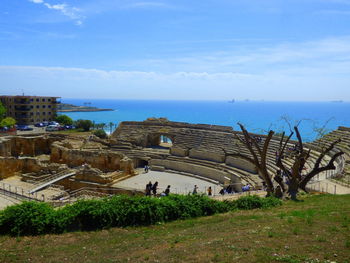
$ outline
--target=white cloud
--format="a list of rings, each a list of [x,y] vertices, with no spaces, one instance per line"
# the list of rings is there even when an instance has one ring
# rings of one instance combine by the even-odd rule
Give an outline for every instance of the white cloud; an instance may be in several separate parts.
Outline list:
[[[86,18],[81,14],[81,10],[79,8],[73,7],[70,6],[64,3],[62,4],[51,4],[42,0],[29,0],[29,1],[37,4],[41,4],[48,8],[49,9],[58,11],[63,15],[69,18],[74,21],[76,25],[82,25],[83,21]]]
[[[114,70],[108,71],[95,69],[48,67],[0,66],[0,86],[4,87],[1,93],[18,93],[25,87],[24,92],[33,94],[52,95],[65,97],[108,98],[133,99],[200,99],[213,100],[242,99],[249,98],[255,100],[334,100],[338,99],[350,100],[348,85],[350,78],[348,74],[341,77],[327,74],[320,74],[317,70],[309,75],[301,75],[297,72],[274,71],[257,74],[245,74],[237,72],[220,72],[216,73],[200,72],[181,72],[165,73],[146,71],[118,71]]]
[[[44,3],[44,1],[42,0],[28,0],[31,2],[38,4]]]
[[[19,92],[24,87],[35,94],[47,94],[49,86],[50,95],[57,95],[65,97],[82,97],[108,98],[143,99],[221,99],[226,100],[230,98],[242,99],[289,100],[336,100],[340,99],[350,101],[350,37],[346,36],[298,43],[285,43],[273,46],[269,46],[244,48],[244,44],[236,49],[204,54],[198,54],[181,58],[129,61],[130,69],[140,69],[131,71],[89,69],[79,68],[0,66],[0,84],[3,93],[11,93],[15,90]]]

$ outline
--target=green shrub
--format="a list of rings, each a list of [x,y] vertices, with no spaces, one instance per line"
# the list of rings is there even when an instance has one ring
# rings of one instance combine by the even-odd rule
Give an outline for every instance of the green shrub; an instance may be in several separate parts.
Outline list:
[[[69,116],[65,115],[59,115],[54,119],[59,123],[65,125],[72,125],[73,123],[72,117],[71,119]]]
[[[3,119],[0,122],[0,127],[7,127],[11,128],[12,127],[16,124],[16,120],[11,117],[7,117]]]
[[[255,195],[251,196],[246,196],[242,197],[237,200],[236,199],[235,206],[239,209],[246,210],[260,208],[268,208],[280,205],[283,204],[281,200],[274,197],[271,197],[261,198]]]
[[[107,135],[105,131],[101,129],[98,129],[94,131],[93,134],[98,137],[102,139],[108,138],[107,137]]]
[[[206,196],[196,195],[171,195],[163,198],[152,198],[141,196],[115,196],[108,198],[96,200],[80,200],[73,204],[55,210],[49,205],[45,203],[29,202],[25,202],[19,205],[11,206],[0,212],[0,234],[21,235],[37,235],[47,233],[60,233],[72,231],[104,229],[112,227],[118,227],[147,225],[181,219],[186,219],[226,212],[235,209],[244,209],[265,208],[280,205],[281,201],[275,198],[262,198],[255,196],[249,196],[243,197],[235,201],[228,201],[222,202],[211,199]]]
[[[21,204],[8,207],[0,213],[0,233],[4,233],[16,236],[19,235],[37,235],[46,233],[50,232],[53,225],[53,219],[55,215],[53,208],[49,204],[45,203],[33,202],[24,202]]]
[[[80,120],[75,121],[75,125],[77,129],[82,129],[84,131],[89,131],[90,129],[93,125],[93,124],[90,120],[86,120],[78,119]]]

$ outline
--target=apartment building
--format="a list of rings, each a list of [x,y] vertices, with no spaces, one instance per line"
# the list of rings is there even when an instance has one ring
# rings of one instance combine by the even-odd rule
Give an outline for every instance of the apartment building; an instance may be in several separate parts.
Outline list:
[[[5,107],[7,111],[5,116],[15,118],[18,124],[34,124],[39,122],[48,121],[53,121],[56,115],[60,97],[34,96],[0,96],[0,101]]]

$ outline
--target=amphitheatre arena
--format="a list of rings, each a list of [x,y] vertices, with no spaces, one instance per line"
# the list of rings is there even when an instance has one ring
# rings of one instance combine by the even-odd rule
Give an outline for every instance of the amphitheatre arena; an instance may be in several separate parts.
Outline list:
[[[83,198],[93,198],[119,194],[142,195],[147,181],[159,181],[159,193],[171,184],[171,193],[188,194],[197,184],[199,192],[205,192],[210,185],[214,190],[214,195],[218,195],[219,190],[224,186],[230,185],[236,193],[242,192],[242,185],[249,184],[253,190],[262,191],[263,183],[255,167],[245,160],[229,156],[234,153],[250,154],[235,134],[242,136],[240,132],[234,131],[231,127],[201,124],[193,124],[169,121],[163,118],[157,119],[152,118],[142,122],[122,122],[109,139],[103,140],[95,136],[85,136],[50,133],[24,136],[8,136],[0,137],[0,208],[26,200],[36,200],[48,202],[58,206]],[[311,158],[305,167],[310,168],[323,148],[338,138],[342,140],[335,150],[343,150],[346,154],[337,160],[335,170],[322,173],[308,185],[308,189],[332,193],[350,193],[347,182],[350,176],[350,128],[340,127],[338,129],[313,142],[304,145],[311,150]],[[268,170],[273,174],[278,169],[275,164],[275,153],[279,145],[280,137],[273,137],[268,150]],[[282,160],[287,167],[292,164],[291,157]],[[150,166],[150,172],[145,173],[143,167]],[[324,163],[331,158],[332,153],[324,158]],[[263,144],[265,135],[255,135],[260,137]],[[290,141],[291,146],[297,142]]]

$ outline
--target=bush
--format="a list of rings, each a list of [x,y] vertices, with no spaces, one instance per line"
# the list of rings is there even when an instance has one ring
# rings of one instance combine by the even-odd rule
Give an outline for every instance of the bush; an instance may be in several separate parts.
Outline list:
[[[11,117],[7,117],[3,119],[0,122],[0,127],[7,127],[11,128],[12,127],[16,124],[16,120]]]
[[[262,198],[255,196],[249,196],[243,197],[235,201],[231,201],[222,202],[211,199],[206,196],[196,195],[180,196],[182,195],[171,195],[163,198],[152,198],[141,196],[114,196],[110,198],[95,200],[82,200],[75,203],[56,210],[46,203],[30,202],[25,202],[21,204],[8,207],[0,213],[0,234],[21,235],[38,235],[48,233],[61,233],[71,231],[104,229],[112,227],[118,227],[147,225],[181,219],[185,219],[216,214],[226,212],[235,209],[242,209],[265,208],[280,205],[281,201],[275,198]]]
[[[60,115],[56,117],[55,120],[59,123],[65,125],[71,125],[73,124],[73,120],[68,116],[66,115]]]
[[[85,120],[79,119],[81,120],[77,120],[75,123],[76,128],[81,129],[83,129],[85,131],[89,131],[90,129],[93,125],[93,123],[89,120]]]
[[[255,196],[245,196],[238,199],[235,203],[236,208],[239,209],[246,210],[260,208],[268,208],[280,205],[283,204],[281,200],[274,197],[270,197],[262,198],[259,197],[254,195]]]
[[[45,203],[33,202],[24,202],[21,204],[8,207],[0,213],[0,233],[4,233],[9,234],[14,236],[23,235],[37,235],[46,233],[50,232],[53,225],[53,219],[55,215],[53,208],[49,204]]]
[[[94,135],[102,139],[108,138],[107,137],[107,135],[105,131],[101,129],[97,129],[99,130],[95,130],[93,133]]]

